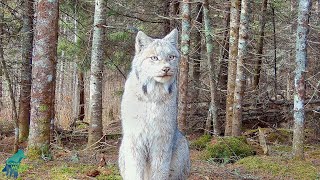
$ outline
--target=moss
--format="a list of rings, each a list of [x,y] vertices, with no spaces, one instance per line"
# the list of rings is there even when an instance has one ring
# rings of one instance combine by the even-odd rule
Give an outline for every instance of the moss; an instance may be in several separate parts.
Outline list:
[[[19,173],[23,173],[29,170],[30,166],[30,165],[23,163],[21,163],[18,170]]]
[[[44,112],[48,110],[48,106],[44,104],[43,105],[39,105],[39,110],[40,112]]]
[[[274,151],[283,152],[291,152],[292,151],[292,147],[287,145],[278,145],[276,146],[272,146],[272,150]]]
[[[277,173],[281,171],[281,169],[282,169],[280,165],[273,162],[267,159],[263,159],[259,157],[255,156],[250,156],[252,157],[247,157],[242,159],[237,162],[237,164],[239,164],[243,165],[246,169],[250,171],[254,171],[258,170],[267,171],[273,175],[279,174]]]
[[[40,147],[34,146],[28,147],[27,153],[25,154],[27,154],[27,158],[31,160],[34,160],[42,158],[46,158],[51,161],[52,157],[49,146],[47,145],[43,145]]]
[[[55,167],[51,169],[52,178],[57,180],[61,180],[68,179],[74,176],[77,172],[77,168],[76,167],[72,167],[65,165],[63,165],[59,167]]]
[[[247,171],[259,173],[265,173],[271,175],[275,177],[285,177],[289,179],[315,179],[319,178],[319,176],[317,172],[317,169],[310,163],[305,161],[301,161],[290,159],[286,159],[278,157],[261,157],[253,156],[251,157],[247,157],[240,160],[236,163],[236,164],[241,166],[245,168]]]
[[[190,147],[198,150],[203,150],[210,141],[211,140],[211,136],[207,134],[200,136],[199,138],[195,140],[190,143]]]
[[[209,144],[206,146],[205,153],[205,159],[209,160],[213,160],[217,162],[223,163],[234,162],[242,158],[249,156],[254,155],[254,151],[252,147],[246,143],[244,137],[225,137],[223,138],[219,138],[217,139],[217,143],[213,144]]]
[[[287,129],[277,129],[277,131],[271,131],[267,136],[267,140],[268,142],[272,142],[274,143],[276,142],[282,144],[290,144],[291,141],[293,137],[293,132]]]
[[[40,158],[41,156],[41,150],[39,148],[35,147],[28,147],[28,149],[26,153],[27,158],[30,160],[35,160]]]
[[[81,122],[77,124],[77,129],[82,130],[83,129],[87,129],[88,128],[88,124]]]
[[[312,157],[316,157],[314,158],[320,157],[320,149],[316,149],[318,150],[314,150],[310,152],[309,151],[309,156]]]
[[[111,165],[107,167],[107,171],[105,171],[101,174],[98,176],[97,177],[98,180],[122,180],[121,176],[120,175],[119,170],[116,166],[112,165]]]

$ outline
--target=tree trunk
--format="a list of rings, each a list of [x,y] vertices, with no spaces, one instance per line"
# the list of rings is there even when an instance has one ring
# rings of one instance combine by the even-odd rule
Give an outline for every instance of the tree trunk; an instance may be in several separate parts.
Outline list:
[[[277,97],[277,49],[276,36],[276,32],[275,15],[275,10],[273,6],[272,7],[272,17],[273,33],[273,53],[274,57],[273,55],[274,61],[274,86],[275,100]]]
[[[33,0],[24,0],[24,5],[23,3],[24,9],[23,19],[22,36],[22,56],[21,79],[20,99],[19,108],[19,127],[20,131],[19,142],[23,142],[27,140],[29,134],[30,114],[30,106],[31,84],[31,71],[32,59],[33,37],[33,17],[34,13],[33,4]]]
[[[209,7],[208,0],[203,0],[203,12],[205,31],[206,44],[207,54],[207,61],[209,69],[210,90],[211,100],[209,109],[209,113],[211,113],[211,119],[208,118],[207,122],[206,123],[206,129],[209,133],[211,129],[211,122],[213,122],[213,134],[218,135],[220,134],[220,123],[219,125],[217,110],[218,110],[217,95],[216,76],[215,67],[216,63],[214,63],[214,56],[212,34],[210,33],[214,32],[212,30],[211,20],[209,16]]]
[[[55,96],[55,111],[56,109],[55,115],[57,116],[56,121],[55,123],[57,124],[61,123],[59,122],[61,118],[59,117],[63,114],[59,113],[62,108],[61,103],[62,105],[62,101],[64,98],[63,94],[64,88],[64,74],[65,64],[63,54],[64,56],[64,52],[62,50],[62,53],[59,61],[60,61],[57,66],[58,66],[59,70],[56,71],[59,72],[55,74],[57,74],[57,80]]]
[[[73,72],[72,73],[72,77],[73,89],[70,91],[74,92],[72,94],[72,120],[74,125],[78,119],[79,113],[79,85],[78,76],[77,59],[77,55],[75,55],[75,59],[74,62],[71,63]]]
[[[2,83],[3,79],[3,72],[1,67],[0,69],[0,114],[1,112],[2,107],[3,105],[3,101],[2,103],[3,99],[2,99],[3,97],[3,81]],[[3,45],[2,44],[2,37],[1,39],[3,32],[3,25],[4,27],[3,22],[4,22],[3,20],[4,12],[0,9],[0,42],[1,40],[0,44],[1,43],[0,45],[1,49]],[[3,8],[1,6],[0,4],[0,8]],[[1,63],[0,65],[1,66]]]
[[[238,54],[237,63],[236,78],[235,83],[234,100],[234,104],[232,126],[232,136],[240,136],[241,134],[242,121],[243,99],[245,87],[246,77],[245,78],[244,65],[246,64],[246,60],[248,55],[248,51],[249,27],[249,21],[251,0],[242,0],[241,5],[240,25],[239,30]]]
[[[79,81],[78,80],[79,89],[78,87],[79,91],[79,105],[80,107],[78,119],[81,122],[83,122],[85,115],[85,111],[84,107],[85,107],[84,86],[84,73],[80,71],[79,71],[78,75]]]
[[[232,126],[233,110],[233,106],[234,94],[235,86],[236,70],[237,64],[236,62],[238,51],[239,27],[240,11],[240,0],[231,0],[230,15],[230,31],[229,48],[229,52],[228,73],[227,91],[226,106],[226,113],[225,132],[225,136],[230,136],[232,133]]]
[[[55,88],[55,69],[57,57],[58,24],[59,12],[59,0],[43,0],[38,2],[36,13],[36,18],[37,17],[35,30],[36,32],[34,38],[35,39],[34,44],[32,76],[31,99],[31,104],[30,127],[28,146],[28,154],[34,158],[39,158],[41,154],[42,156],[49,153],[50,137],[50,123],[53,117]]]
[[[74,86],[72,90],[73,90],[73,106],[72,110],[73,112],[73,116],[72,121],[73,119],[73,124],[76,125],[76,121],[78,120],[80,107],[80,99],[79,94],[80,96],[79,86],[79,82],[78,71],[80,71],[77,64],[78,64],[78,55],[75,55],[74,62],[72,63],[73,65],[73,82]],[[78,42],[78,29],[77,16],[78,18],[77,11],[77,1],[74,1],[74,21],[73,19],[74,27],[73,31],[74,37],[74,44],[77,44]]]
[[[262,59],[264,43],[264,36],[265,32],[264,32],[266,21],[266,16],[268,0],[263,0],[262,2],[260,18],[259,37],[258,36],[257,49],[258,61],[256,62],[255,67],[254,74],[253,85],[252,89],[257,89],[259,84],[261,68],[262,63]]]
[[[104,57],[105,28],[102,26],[106,24],[106,5],[104,0],[95,0],[94,26],[93,32],[92,49],[91,63],[90,88],[89,103],[90,121],[88,141],[88,146],[94,145],[94,143],[98,142],[101,138],[103,134],[102,119],[102,83],[103,65]]]
[[[294,96],[294,121],[293,144],[293,154],[295,158],[302,159],[304,158],[304,128],[305,114],[304,105],[306,89],[305,88],[305,76],[307,60],[307,37],[309,29],[309,17],[311,6],[311,0],[300,0],[299,2],[298,19],[296,39],[296,62],[294,86],[295,87]]]
[[[3,105],[2,99],[3,95],[2,90],[3,92],[3,88],[2,85],[3,87],[2,82],[2,73],[3,75],[2,70],[0,67],[0,112],[1,114],[1,110]]]
[[[14,149],[14,153],[16,153],[18,151],[19,139],[19,128],[17,111],[14,93],[11,80],[9,76],[8,70],[6,64],[4,57],[3,44],[2,39],[4,35],[3,31],[4,21],[4,12],[2,8],[2,5],[0,4],[0,46],[0,54],[1,68],[0,68],[3,73],[8,84],[9,94],[11,103],[11,107],[13,116],[15,131]]]
[[[200,84],[200,70],[201,52],[201,46],[202,48],[201,39],[201,31],[197,29],[196,30],[194,37],[195,41],[194,43],[195,45],[195,54],[193,60],[193,80],[195,88],[194,94],[193,95],[193,99],[196,100],[198,99]],[[197,26],[202,26],[203,11],[202,10],[202,3],[200,2],[197,3],[196,14],[196,23],[199,25]]]
[[[181,8],[181,13],[182,21],[181,28],[182,26],[181,41],[181,53],[179,81],[179,107],[178,120],[179,128],[184,132],[185,132],[187,127],[186,125],[188,96],[187,97],[188,91],[188,82],[189,64],[190,40],[190,31],[191,27],[190,20],[191,13],[190,8],[190,0],[183,0],[183,2]]]

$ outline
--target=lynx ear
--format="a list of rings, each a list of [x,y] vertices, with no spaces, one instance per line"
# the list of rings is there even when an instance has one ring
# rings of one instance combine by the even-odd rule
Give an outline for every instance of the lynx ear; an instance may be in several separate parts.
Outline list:
[[[176,47],[178,46],[178,31],[179,30],[175,29],[171,31],[168,35],[163,38],[163,39],[168,41],[173,45]]]
[[[135,45],[136,53],[140,52],[141,50],[153,41],[153,39],[141,31],[140,31],[137,33]]]

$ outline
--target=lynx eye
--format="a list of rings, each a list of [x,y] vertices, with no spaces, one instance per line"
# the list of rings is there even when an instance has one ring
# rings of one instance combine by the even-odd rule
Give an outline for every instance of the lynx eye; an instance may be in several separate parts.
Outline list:
[[[173,60],[177,57],[176,56],[170,55],[169,58],[169,60]]]
[[[151,58],[151,60],[156,61],[158,60],[158,57],[157,56],[153,56],[149,58]]]

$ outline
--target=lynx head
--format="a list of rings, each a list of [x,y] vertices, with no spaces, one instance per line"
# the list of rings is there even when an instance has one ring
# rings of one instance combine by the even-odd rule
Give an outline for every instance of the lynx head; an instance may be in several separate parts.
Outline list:
[[[180,56],[177,48],[178,44],[178,31],[175,29],[170,33],[162,39],[154,39],[139,31],[136,38],[135,49],[135,56],[133,62],[133,70],[140,82],[144,84],[149,86],[149,84],[161,83],[166,86],[172,84],[176,77]]]

